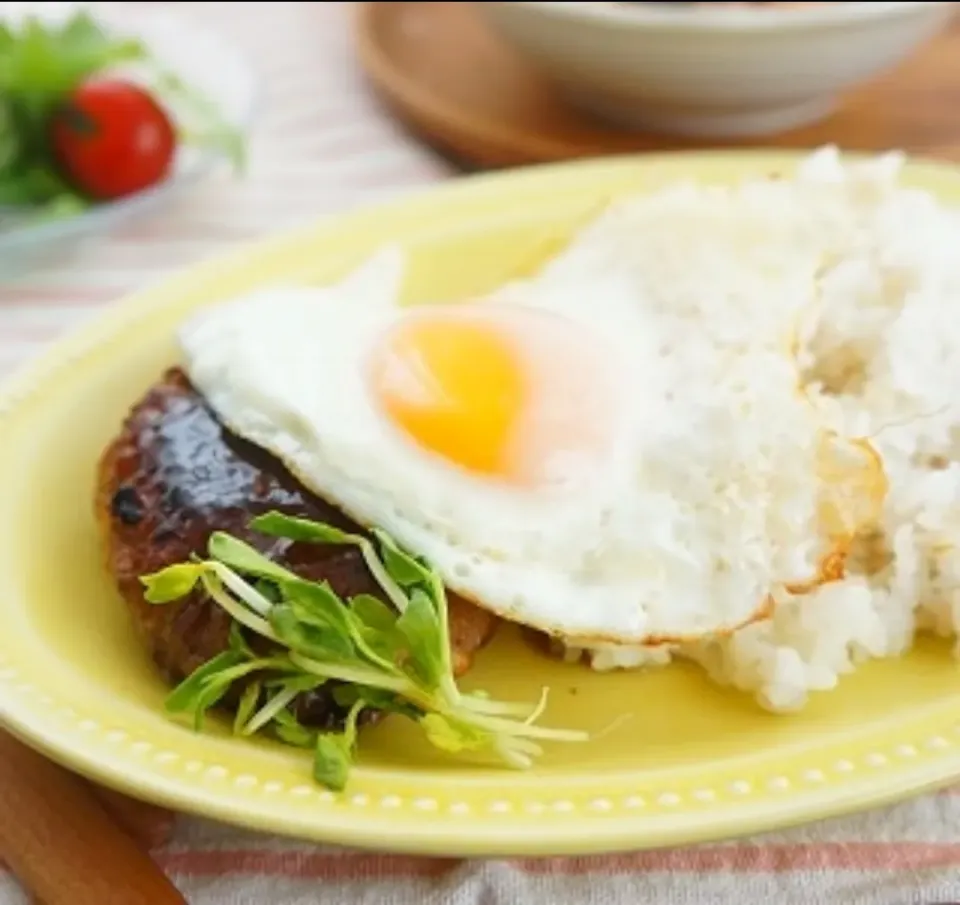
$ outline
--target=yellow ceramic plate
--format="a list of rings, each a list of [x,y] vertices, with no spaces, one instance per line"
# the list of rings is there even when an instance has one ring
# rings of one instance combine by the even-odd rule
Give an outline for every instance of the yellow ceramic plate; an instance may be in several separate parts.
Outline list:
[[[544,682],[553,688],[545,723],[600,730],[627,714],[629,719],[587,745],[555,745],[532,772],[470,767],[427,748],[414,728],[390,721],[364,737],[361,763],[344,794],[332,795],[311,783],[309,755],[265,741],[239,741],[215,725],[202,736],[169,721],[160,709],[166,690],[133,635],[120,600],[102,568],[91,504],[95,462],[128,407],[175,358],[172,330],[189,311],[268,281],[333,279],[386,240],[403,239],[414,259],[409,300],[443,300],[482,290],[534,266],[610,195],[686,174],[717,180],[792,167],[793,157],[723,154],[640,158],[550,167],[465,180],[386,208],[370,210],[244,251],[139,294],[51,353],[13,383],[0,403],[0,709],[4,725],[50,756],[109,785],[189,811],[258,828],[322,840],[436,854],[566,854],[686,843],[763,830],[885,802],[960,777],[960,672],[946,645],[926,641],[904,659],[867,665],[796,717],[766,715],[744,695],[717,689],[694,668],[675,667],[647,674],[591,674],[581,667],[550,662],[506,630],[482,656],[470,681],[508,699],[533,700]],[[960,175],[948,168],[913,164],[908,177],[944,196],[960,197]]]

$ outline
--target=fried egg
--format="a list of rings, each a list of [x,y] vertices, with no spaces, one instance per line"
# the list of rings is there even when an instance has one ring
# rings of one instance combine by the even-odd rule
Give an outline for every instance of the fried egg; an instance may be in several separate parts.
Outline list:
[[[337,284],[325,287],[271,287],[202,311],[180,330],[185,370],[230,430],[277,456],[304,485],[363,524],[378,527],[433,564],[449,588],[506,618],[566,639],[632,644],[726,632],[763,615],[778,596],[816,579],[839,540],[824,477],[824,431],[816,412],[798,391],[798,372],[786,337],[751,349],[715,342],[710,331],[689,330],[615,272],[571,273],[561,287],[506,287],[492,297],[416,307],[399,304],[406,260],[400,249],[385,249]]]

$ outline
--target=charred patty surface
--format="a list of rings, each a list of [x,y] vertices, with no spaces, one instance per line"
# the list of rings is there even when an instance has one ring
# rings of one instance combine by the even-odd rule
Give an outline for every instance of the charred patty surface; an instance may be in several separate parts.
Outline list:
[[[361,529],[336,509],[305,490],[274,457],[230,434],[181,370],[172,368],[129,413],[121,431],[101,458],[96,499],[97,517],[103,535],[108,567],[155,662],[170,681],[176,682],[226,648],[231,617],[199,591],[179,602],[158,607],[145,602],[140,577],[205,551],[208,536],[217,529],[235,535],[307,579],[326,580],[341,597],[380,592],[354,547],[297,544],[260,535],[246,527],[253,516],[272,510],[320,521],[360,534]],[[497,621],[495,616],[452,594],[449,598],[451,644],[458,675],[469,669],[474,655],[493,634]],[[323,688],[297,701],[298,715],[303,722],[321,726],[336,724],[343,714]]]

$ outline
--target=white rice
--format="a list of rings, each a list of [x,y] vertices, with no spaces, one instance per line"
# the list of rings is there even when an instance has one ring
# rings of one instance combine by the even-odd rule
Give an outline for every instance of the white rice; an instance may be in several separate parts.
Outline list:
[[[842,435],[868,438],[881,457],[888,487],[880,523],[857,539],[843,578],[807,595],[780,601],[771,618],[741,629],[730,636],[681,646],[648,648],[606,646],[585,652],[596,670],[666,665],[674,655],[699,661],[713,680],[753,694],[761,705],[776,712],[802,708],[811,692],[828,691],[866,659],[896,657],[908,650],[918,630],[954,637],[960,626],[960,212],[941,204],[931,194],[900,184],[901,157],[890,154],[862,164],[843,162],[834,149],[823,149],[806,161],[795,179],[753,180],[730,190],[687,185],[621,204],[587,229],[541,278],[555,278],[580,262],[631,271],[636,279],[680,279],[691,298],[708,296],[729,306],[730,329],[748,335],[763,322],[763,312],[739,310],[737,287],[767,248],[772,266],[783,260],[790,242],[792,283],[784,293],[794,305],[798,293],[806,297],[798,344],[809,396]],[[711,225],[710,245],[692,244],[671,266],[667,246],[644,253],[642,221],[656,215],[668,231],[685,222]],[[759,209],[776,225],[763,237],[746,235],[741,224]]]

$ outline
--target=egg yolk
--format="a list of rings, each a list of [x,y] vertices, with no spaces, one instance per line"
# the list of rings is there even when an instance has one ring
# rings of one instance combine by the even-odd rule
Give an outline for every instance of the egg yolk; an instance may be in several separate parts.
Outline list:
[[[384,335],[372,353],[370,376],[373,396],[388,421],[424,449],[472,473],[516,484],[537,485],[556,479],[559,463],[592,459],[606,438],[609,389],[605,385],[603,355],[595,355],[594,367],[584,366],[585,348],[590,348],[581,330],[563,318],[539,312],[492,306],[472,306],[452,312],[416,313],[397,323]]]

